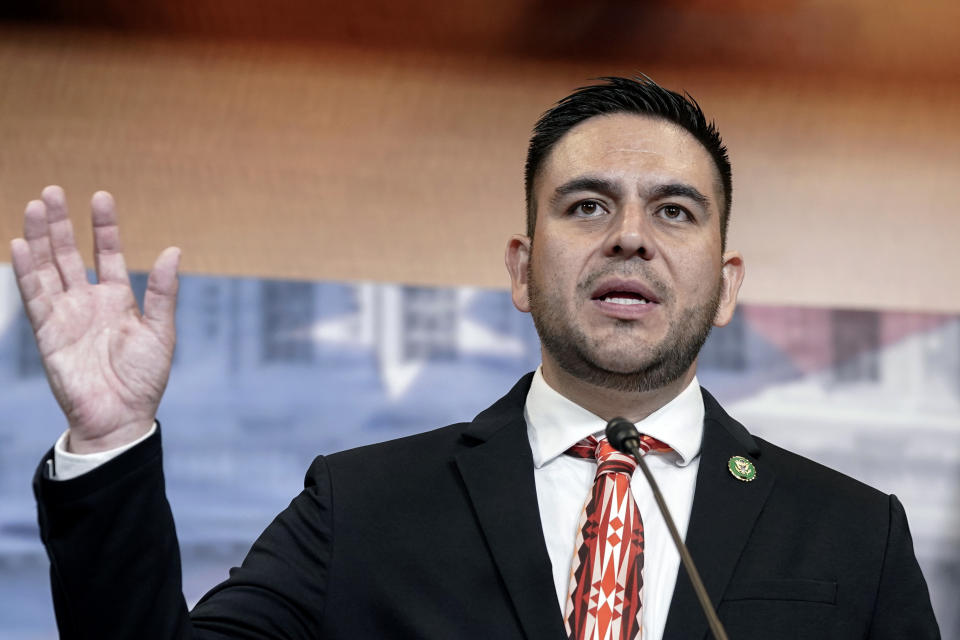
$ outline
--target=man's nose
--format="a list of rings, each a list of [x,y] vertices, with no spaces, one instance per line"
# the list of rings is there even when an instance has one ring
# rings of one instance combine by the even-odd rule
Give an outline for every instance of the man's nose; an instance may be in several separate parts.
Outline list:
[[[652,259],[655,253],[655,247],[651,222],[642,204],[638,203],[630,203],[619,211],[612,221],[611,228],[605,240],[605,254],[610,257],[618,257],[626,259],[637,257],[647,260]]]

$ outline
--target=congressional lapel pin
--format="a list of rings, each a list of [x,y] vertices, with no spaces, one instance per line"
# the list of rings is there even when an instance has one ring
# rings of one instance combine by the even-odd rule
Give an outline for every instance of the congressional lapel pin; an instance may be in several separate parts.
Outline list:
[[[757,472],[755,465],[748,459],[742,456],[732,456],[728,462],[728,469],[733,476],[739,480],[744,482],[748,482],[752,481],[756,478]]]

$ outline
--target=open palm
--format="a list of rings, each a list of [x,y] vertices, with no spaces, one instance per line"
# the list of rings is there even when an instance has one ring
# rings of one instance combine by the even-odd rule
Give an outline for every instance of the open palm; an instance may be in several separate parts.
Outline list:
[[[175,341],[174,315],[176,303],[179,250],[171,247],[162,252],[150,273],[142,315],[132,292],[122,252],[114,200],[107,192],[97,192],[91,200],[98,284],[89,284],[81,256],[77,249],[62,189],[52,186],[43,190],[42,200],[31,201],[24,210],[24,237],[11,242],[14,271],[27,313],[33,328],[50,385],[70,425],[69,450],[82,453],[114,448],[142,436],[152,424],[169,375]]]

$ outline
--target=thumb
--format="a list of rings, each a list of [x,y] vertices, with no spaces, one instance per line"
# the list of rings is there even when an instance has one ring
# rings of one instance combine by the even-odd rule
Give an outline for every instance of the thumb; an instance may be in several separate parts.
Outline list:
[[[144,321],[156,331],[166,333],[173,329],[177,295],[179,284],[177,273],[181,255],[180,249],[176,247],[168,247],[159,255],[149,275],[144,300]]]

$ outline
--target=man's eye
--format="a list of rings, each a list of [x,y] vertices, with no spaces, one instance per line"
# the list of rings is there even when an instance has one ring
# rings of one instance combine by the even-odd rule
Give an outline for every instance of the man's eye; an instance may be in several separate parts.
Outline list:
[[[668,205],[661,208],[659,212],[663,218],[674,221],[688,221],[691,219],[689,213],[684,208],[673,205]]]
[[[575,205],[571,212],[574,215],[578,217],[588,218],[602,215],[607,212],[600,203],[595,201],[585,201]]]

